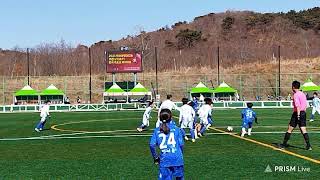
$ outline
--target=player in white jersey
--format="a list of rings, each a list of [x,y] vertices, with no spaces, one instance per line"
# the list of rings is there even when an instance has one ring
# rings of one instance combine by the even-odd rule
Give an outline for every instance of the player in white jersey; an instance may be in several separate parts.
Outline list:
[[[153,107],[153,101],[152,101],[148,103],[148,106],[145,111],[143,115],[143,118],[142,123],[137,129],[137,131],[141,132],[147,128],[148,126],[149,128],[149,121],[151,117],[150,115],[152,111]]]
[[[188,100],[187,98],[183,98],[182,101],[183,105],[180,108],[179,124],[181,125],[181,130],[183,133],[185,140],[188,140],[188,137],[187,137],[184,129],[187,128],[189,128],[192,141],[193,142],[195,142],[194,127],[194,122],[195,112],[193,108],[189,105],[188,104]]]
[[[40,107],[40,121],[37,125],[35,129],[35,131],[39,132],[43,130],[45,124],[48,117],[50,117],[49,109],[50,107],[51,101],[49,100],[48,99],[42,107]]]
[[[159,120],[159,115],[162,109],[168,109],[172,112],[173,109],[178,110],[180,109],[171,101],[172,95],[168,94],[170,95],[167,95],[167,99],[164,101],[162,103],[159,108],[158,113],[158,119],[156,123],[156,127],[159,127],[161,123],[160,118]]]
[[[198,111],[199,116],[200,120],[201,128],[200,133],[199,131],[198,136],[202,136],[206,130],[207,129],[211,126],[213,122],[212,117],[212,108],[211,103],[212,105],[212,99],[210,98],[205,98],[205,104],[201,106],[199,110]]]
[[[314,97],[312,103],[313,109],[312,107],[312,112],[310,122],[314,121],[314,116],[317,111],[320,116],[320,100],[318,96],[318,93],[316,92],[314,92],[313,97]]]

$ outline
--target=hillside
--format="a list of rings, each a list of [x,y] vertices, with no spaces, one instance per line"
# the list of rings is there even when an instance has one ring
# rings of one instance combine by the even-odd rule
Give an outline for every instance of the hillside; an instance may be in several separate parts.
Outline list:
[[[265,101],[267,94],[277,96],[277,77],[276,73],[277,69],[277,61],[269,61],[271,62],[245,64],[234,67],[226,68],[221,71],[220,80],[226,82],[230,85],[238,90],[241,96],[245,96],[247,100],[254,100],[256,95],[262,96]],[[216,70],[208,67],[197,68],[189,67],[182,70],[168,70],[159,72],[159,92],[163,98],[168,93],[173,94],[176,101],[180,101],[182,97],[187,96],[187,92],[200,81],[211,87],[218,86]],[[281,95],[285,96],[292,91],[290,85],[294,79],[302,82],[311,77],[315,83],[320,84],[320,65],[319,67],[320,58],[309,58],[311,59],[282,60],[281,65]],[[73,104],[79,95],[85,103],[89,101],[89,88],[88,86],[89,76],[85,75],[79,76],[53,76],[31,77],[30,81],[33,88],[39,90],[47,88],[51,83],[63,90],[71,100]],[[2,77],[0,80],[6,84],[0,86],[0,104],[8,104],[12,103],[12,95],[17,89],[22,88],[26,81],[26,77],[14,77],[10,78]],[[102,103],[102,94],[104,90],[103,86],[105,81],[112,81],[111,74],[104,74],[102,75],[96,75],[92,76],[92,102],[97,103]],[[152,84],[155,85],[155,72],[145,72],[138,75],[138,81],[149,89],[152,89]],[[126,81],[132,79],[132,75],[126,74],[117,74],[117,81]]]
[[[289,60],[291,59],[314,58],[320,56],[320,7],[310,9],[298,12],[292,11],[285,13],[268,13],[264,14],[246,11],[231,11],[216,14],[212,13],[194,18],[193,22],[178,22],[173,25],[160,28],[156,31],[152,32],[146,32],[142,30],[139,35],[133,36],[129,36],[117,41],[101,41],[96,43],[91,46],[93,55],[93,74],[105,74],[104,57],[104,51],[119,49],[120,46],[127,46],[130,48],[142,50],[144,57],[144,69],[147,71],[154,71],[154,47],[158,47],[159,57],[159,69],[162,71],[174,70],[178,71],[190,67],[196,68],[203,67],[207,67],[216,68],[217,47],[220,46],[220,54],[221,64],[223,68],[234,68],[236,73],[240,64],[267,63],[274,61],[278,55],[277,47],[281,45],[281,58]],[[42,44],[31,49],[31,75],[39,76],[50,75],[83,75],[88,74],[88,47],[81,45],[74,47],[70,46],[66,42],[62,41],[55,44]],[[17,48],[13,50],[0,50],[0,75],[19,76],[26,75],[27,71],[26,64],[26,54]]]

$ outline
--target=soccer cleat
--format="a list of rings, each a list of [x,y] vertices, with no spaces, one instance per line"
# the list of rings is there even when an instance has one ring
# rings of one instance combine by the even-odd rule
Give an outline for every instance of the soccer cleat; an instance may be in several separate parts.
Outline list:
[[[306,149],[307,150],[311,151],[312,149],[312,148],[309,144],[309,147],[307,144]]]
[[[287,144],[280,144],[279,147],[280,149],[284,149],[290,146]]]
[[[195,139],[192,139],[193,144],[195,141]]]
[[[315,120],[313,119],[308,120],[311,122],[312,122]]]
[[[39,132],[41,131],[37,128],[33,129],[37,132]]]
[[[248,133],[248,136],[251,136],[251,133]]]
[[[138,133],[139,132],[142,132],[142,128],[137,128]]]
[[[41,131],[44,129],[40,128],[38,129]]]
[[[202,137],[203,135],[200,133],[198,133],[198,137]]]
[[[241,137],[244,137],[246,133],[247,132],[242,132],[241,135]]]
[[[184,137],[184,138],[187,142],[189,140],[187,136]]]

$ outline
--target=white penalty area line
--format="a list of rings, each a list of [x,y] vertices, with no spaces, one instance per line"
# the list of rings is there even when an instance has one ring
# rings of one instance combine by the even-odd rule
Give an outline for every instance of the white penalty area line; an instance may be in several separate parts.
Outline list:
[[[4,138],[0,139],[0,141],[12,141],[31,140],[46,140],[65,139],[80,139],[99,138],[119,138],[138,137],[149,137],[153,134],[149,133],[129,133],[114,135],[99,135],[81,136],[77,136],[75,135],[92,134],[97,134],[97,132],[90,132],[86,133],[73,133],[65,134],[53,135],[43,136],[31,137],[11,138]],[[237,133],[227,132],[220,132],[212,133],[214,132],[209,132],[205,134],[208,135],[237,135]],[[277,131],[275,132],[252,132],[252,134],[282,134],[286,132]],[[129,132],[129,130],[119,130],[116,132]],[[320,132],[309,132],[310,134],[314,133],[315,134],[319,134]],[[103,133],[106,131],[102,131],[98,133]],[[292,132],[295,133],[301,133],[299,132]],[[131,132],[136,130],[130,130]]]

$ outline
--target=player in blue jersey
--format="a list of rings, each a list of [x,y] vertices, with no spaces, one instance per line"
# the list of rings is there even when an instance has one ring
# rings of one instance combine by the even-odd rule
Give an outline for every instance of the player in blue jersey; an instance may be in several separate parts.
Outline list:
[[[137,129],[138,132],[142,132],[144,130],[148,127],[149,127],[149,121],[151,117],[150,115],[152,111],[153,105],[153,101],[152,101],[148,103],[148,106],[145,111],[143,115],[143,118],[142,123]]]
[[[192,106],[195,112],[197,112],[199,108],[199,102],[197,98],[198,97],[193,97],[193,99],[192,103],[193,101]]]
[[[194,118],[195,124],[197,121],[197,119],[199,107],[199,105],[200,107],[199,102],[197,97],[193,97],[193,101],[190,102],[192,103],[190,103],[196,114]]]
[[[241,137],[245,137],[244,136],[247,132],[246,133],[246,129],[248,130],[248,134],[250,137],[252,130],[253,119],[258,124],[256,114],[252,109],[253,105],[252,103],[247,103],[247,108],[243,109],[241,113],[242,122],[242,126]]]
[[[184,180],[184,169],[183,154],[183,150],[184,142],[182,133],[180,128],[179,128],[173,123],[171,123],[172,119],[172,112],[168,109],[162,109],[159,114],[159,118],[161,122],[162,122],[160,126],[155,129],[152,136],[150,140],[150,150],[155,164],[159,164],[159,171],[158,180],[170,180],[174,178],[174,177],[178,180]],[[157,153],[156,148],[157,146],[160,150],[160,158]]]

